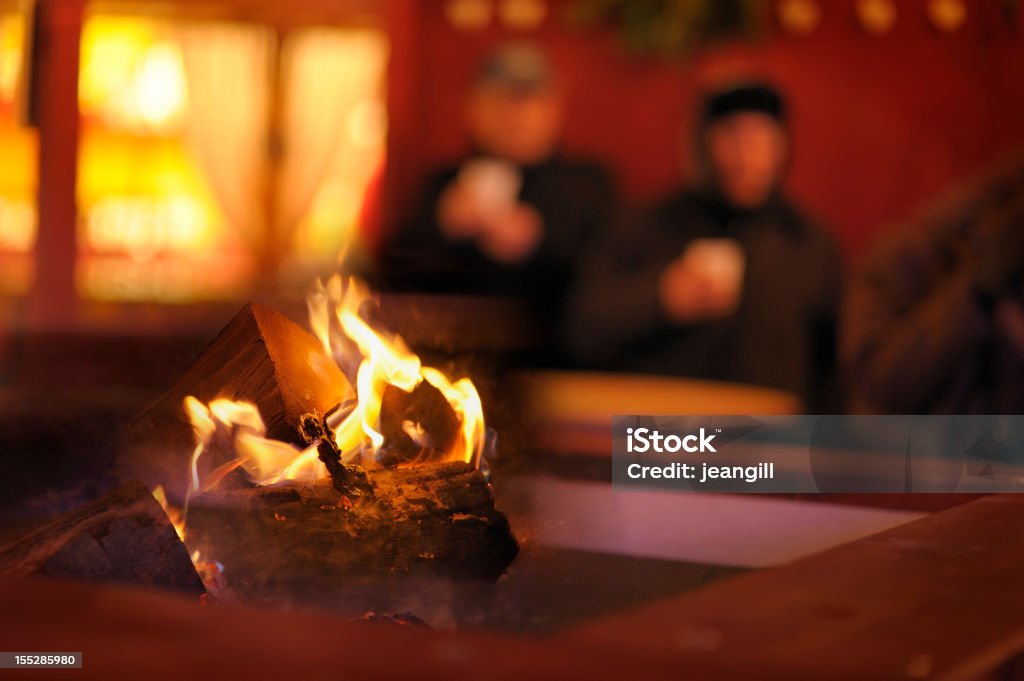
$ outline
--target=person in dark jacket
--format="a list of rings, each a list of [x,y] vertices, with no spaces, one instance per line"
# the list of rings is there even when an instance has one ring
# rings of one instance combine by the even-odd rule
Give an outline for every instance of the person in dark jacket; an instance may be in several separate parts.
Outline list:
[[[508,297],[523,301],[544,337],[560,316],[567,287],[574,277],[583,247],[601,234],[613,210],[615,191],[610,175],[597,164],[565,157],[558,149],[564,120],[562,87],[544,52],[530,43],[502,44],[482,62],[468,94],[466,106],[467,123],[475,150],[465,160],[430,175],[415,213],[386,250],[383,267],[386,286],[424,292]]]
[[[845,305],[842,356],[851,392],[850,406],[854,411],[911,414],[1024,414],[1024,163],[1008,163],[932,209],[914,225],[898,231],[880,243],[853,280]]]
[[[814,409],[831,410],[837,405],[829,396],[834,373],[836,312],[840,290],[840,261],[831,237],[810,223],[783,195],[780,184],[789,157],[783,98],[770,85],[751,83],[719,90],[707,96],[697,133],[698,153],[706,173],[699,185],[678,190],[637,220],[625,220],[591,262],[575,291],[565,334],[579,361],[590,366],[753,384],[785,390],[801,397]]]

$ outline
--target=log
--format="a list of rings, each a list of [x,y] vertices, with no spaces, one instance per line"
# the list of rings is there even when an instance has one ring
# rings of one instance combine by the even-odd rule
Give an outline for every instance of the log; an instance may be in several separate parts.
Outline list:
[[[243,309],[164,397],[133,421],[120,466],[152,485],[163,484],[169,498],[179,503],[186,497],[194,435],[181,403],[188,394],[206,403],[218,397],[254,402],[266,424],[268,437],[302,446],[315,443],[330,476],[319,482],[285,482],[263,487],[253,485],[238,468],[210,489],[189,499],[186,537],[190,553],[199,550],[203,565],[225,564],[227,587],[235,593],[251,592],[250,584],[305,582],[336,583],[347,576],[423,574],[496,580],[517,554],[518,546],[505,516],[496,510],[489,484],[478,470],[463,462],[438,463],[460,435],[458,416],[441,392],[425,381],[409,393],[389,385],[382,398],[380,425],[384,441],[379,460],[389,466],[367,470],[343,461],[325,416],[354,408],[352,389],[342,372],[314,337],[277,312],[255,304]],[[218,433],[199,461],[199,479],[205,480],[209,471],[236,458],[229,433]]]
[[[118,487],[102,497],[31,532],[26,536],[0,549],[0,574],[15,576],[43,575],[56,578],[87,579],[91,581],[150,586],[202,595],[204,588],[186,549],[158,502],[141,482],[132,481]]]
[[[439,390],[424,380],[411,393],[390,385],[385,388],[381,404],[380,429],[384,442],[379,458],[381,463],[388,466],[419,460],[437,460],[455,444],[460,425],[457,414]]]
[[[297,424],[305,413],[326,413],[352,395],[351,387],[341,370],[314,336],[277,311],[257,304],[245,306],[193,363],[170,390],[132,421],[120,450],[117,472],[124,478],[138,478],[150,486],[163,485],[170,499],[180,502],[184,497],[189,481],[189,460],[194,447],[194,434],[183,408],[183,399],[190,394],[205,403],[220,398],[252,402],[257,406],[267,428],[267,437],[303,445]],[[207,456],[203,462],[210,467],[224,463]]]
[[[501,575],[519,551],[506,517],[495,509],[491,488],[480,472],[461,461],[365,471],[367,486],[355,495],[342,492],[328,479],[313,483],[288,483],[245,489],[218,489],[193,498],[189,509],[187,541],[189,548],[226,566],[227,581],[234,592],[245,593],[258,586],[304,583],[338,584],[350,578],[367,576],[422,575],[491,580]]]

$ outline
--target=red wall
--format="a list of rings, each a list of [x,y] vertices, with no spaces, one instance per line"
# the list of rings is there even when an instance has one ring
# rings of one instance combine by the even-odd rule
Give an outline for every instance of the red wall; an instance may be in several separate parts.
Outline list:
[[[927,21],[924,0],[898,0],[899,22],[886,37],[869,37],[856,22],[853,0],[819,0],[824,21],[811,37],[784,36],[771,22],[759,42],[709,48],[683,64],[628,56],[609,32],[568,26],[563,18],[564,0],[555,2],[543,27],[524,36],[543,42],[570,83],[567,150],[606,161],[614,169],[629,197],[644,200],[675,186],[685,174],[680,143],[703,84],[734,74],[760,75],[774,80],[789,95],[795,150],[788,186],[797,200],[838,235],[848,255],[857,256],[879,230],[908,215],[925,199],[981,168],[1005,151],[1024,148],[1024,31],[1007,26],[999,11],[1001,0],[968,0],[968,23],[953,35],[939,34]],[[494,26],[478,33],[463,33],[446,22],[442,0],[393,0],[389,17],[392,32],[390,190],[398,203],[410,199],[424,169],[462,154],[467,144],[461,116],[461,93],[478,57],[498,39],[521,36]]]

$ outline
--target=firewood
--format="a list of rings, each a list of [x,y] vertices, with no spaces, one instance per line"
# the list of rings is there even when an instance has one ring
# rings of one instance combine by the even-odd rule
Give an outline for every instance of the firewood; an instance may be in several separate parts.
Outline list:
[[[257,406],[267,428],[267,437],[299,444],[303,442],[297,430],[301,417],[310,412],[324,413],[351,396],[352,390],[343,373],[314,336],[277,311],[251,303],[243,308],[187,370],[170,390],[132,422],[119,456],[119,471],[123,477],[138,477],[151,486],[163,485],[171,499],[179,502],[184,498],[187,487],[190,456],[194,446],[194,434],[183,408],[183,399],[190,394],[205,403],[220,398],[252,402]],[[225,462],[206,455],[202,465],[214,467]]]
[[[0,574],[15,576],[43,575],[56,578],[84,579],[105,582],[152,586],[200,594],[204,588],[186,549],[158,502],[141,482],[133,481],[122,485],[100,498],[33,531],[26,536],[0,549]]]
[[[245,307],[164,397],[133,422],[121,466],[151,485],[164,485],[170,499],[182,502],[190,484],[189,466],[196,442],[182,404],[188,394],[205,403],[218,397],[255,403],[267,428],[268,437],[305,447],[315,443],[329,476],[317,482],[286,481],[258,487],[239,469],[189,497],[186,538],[190,551],[198,550],[205,561],[225,564],[231,591],[244,593],[248,584],[301,581],[331,583],[349,576],[377,576],[397,574],[431,574],[459,578],[497,579],[519,551],[506,517],[496,510],[490,487],[480,471],[464,462],[441,462],[459,441],[460,419],[443,394],[426,380],[409,393],[389,385],[382,396],[379,428],[385,442],[369,470],[342,456],[327,422],[355,409],[353,390],[336,364],[313,336],[272,310],[254,305]],[[198,463],[200,481],[218,477],[208,473],[236,459],[231,434],[220,430],[206,443]]]
[[[519,548],[505,516],[495,509],[490,487],[479,471],[460,461],[366,471],[367,492],[350,496],[339,491],[328,478],[315,483],[288,482],[266,487],[214,490],[193,498],[189,508],[187,540],[189,548],[225,565],[231,589],[244,593],[255,585],[302,583],[338,584],[351,577],[401,575],[434,575],[457,578],[497,579],[515,557]]]
[[[411,393],[390,385],[384,390],[381,408],[381,433],[384,439],[380,459],[382,464],[391,465],[418,460],[436,460],[438,456],[450,450],[457,438],[460,424],[456,413],[442,393],[427,381],[422,381]]]

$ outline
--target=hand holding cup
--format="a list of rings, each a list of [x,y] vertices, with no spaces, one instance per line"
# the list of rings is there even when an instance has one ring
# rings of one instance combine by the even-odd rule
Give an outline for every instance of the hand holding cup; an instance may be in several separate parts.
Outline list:
[[[659,293],[664,311],[671,320],[678,323],[693,323],[726,317],[734,313],[740,303],[745,267],[745,256],[739,243],[731,239],[700,239],[692,242],[683,253],[665,268],[659,283]]]

